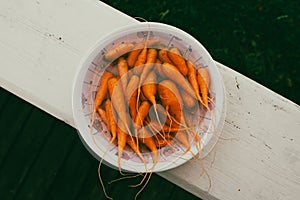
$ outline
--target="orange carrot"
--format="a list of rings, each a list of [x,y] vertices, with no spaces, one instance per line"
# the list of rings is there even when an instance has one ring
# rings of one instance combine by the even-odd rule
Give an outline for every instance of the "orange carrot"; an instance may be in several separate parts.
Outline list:
[[[115,77],[108,79],[108,88],[110,96],[111,101],[114,109],[118,117],[124,124],[126,128],[126,130],[131,136],[130,128],[129,130],[130,124],[129,117],[127,111],[125,101],[125,97],[124,95],[122,86],[120,81]]]
[[[159,135],[157,135],[153,136],[154,141],[156,145],[156,147],[160,148],[166,146],[170,144],[171,141],[172,143],[173,137],[169,134],[164,134],[163,136]]]
[[[142,86],[142,91],[145,97],[154,105],[156,104],[156,93],[157,89],[156,82],[156,76],[154,71],[151,71],[146,78]]]
[[[124,57],[120,57],[118,60],[117,66],[118,72],[122,85],[123,89],[125,90],[126,87],[128,82],[128,77],[127,75],[128,71],[128,67],[126,59]]]
[[[141,46],[140,48],[136,48],[128,53],[127,62],[130,67],[133,67],[140,53],[143,49],[143,45],[139,45]]]
[[[161,61],[158,59],[156,60],[155,69],[156,73],[158,77],[158,78],[162,79],[161,78],[165,77],[164,73],[163,73],[161,65],[162,65]]]
[[[147,55],[147,59],[144,67],[143,68],[142,72],[140,76],[140,82],[139,86],[141,86],[144,81],[149,73],[152,69],[152,68],[156,61],[157,53],[156,49],[150,48],[149,50],[148,48]]]
[[[147,125],[156,131],[157,132],[169,133],[170,132],[176,133],[177,131],[181,130],[177,124],[175,123],[172,124],[172,126],[169,126],[165,125],[161,126],[158,122],[152,121]]]
[[[139,107],[138,110],[136,117],[134,121],[134,123],[136,127],[140,127],[143,123],[144,120],[147,115],[148,115],[151,104],[147,101],[143,101]]]
[[[203,102],[206,108],[208,108],[208,97],[210,81],[209,73],[207,69],[208,68],[199,68],[197,71],[197,79],[199,86],[202,97]]]
[[[129,82],[125,91],[126,98],[128,102],[129,111],[132,118],[133,119],[137,118],[136,117],[137,111],[137,89],[139,82],[139,77],[136,75],[132,75],[132,76]]]
[[[153,169],[156,164],[158,159],[158,153],[156,145],[154,140],[150,133],[148,132],[146,128],[142,127],[141,130],[140,128],[138,133],[139,141],[140,141],[148,147],[152,153],[153,157],[153,164],[154,162]]]
[[[163,63],[162,68],[163,71],[166,76],[177,84],[181,89],[185,90],[188,94],[196,99],[194,91],[187,79],[180,73],[176,67],[168,63]]]
[[[185,131],[178,131],[175,136],[175,137],[179,142],[183,144],[186,149],[185,153],[186,151],[187,153],[190,149],[190,144],[189,140],[188,135]]]
[[[113,111],[110,99],[107,99],[105,103],[105,108],[107,116],[108,124],[108,128],[111,133],[112,137],[110,141],[110,143],[113,143],[117,136],[117,126],[115,117]]]
[[[189,109],[192,109],[196,104],[196,99],[191,96],[184,90],[181,91],[181,95],[183,102],[184,106]]]
[[[163,62],[169,63],[172,64],[174,63],[169,59],[168,54],[168,49],[166,48],[162,48],[164,49],[160,49],[158,55],[159,59]]]
[[[141,160],[145,163],[145,160],[141,153],[139,148],[136,142],[136,139],[128,135],[127,134],[126,141],[127,143],[135,153],[139,156]]]
[[[96,94],[95,100],[94,103],[94,112],[96,112],[96,111],[101,104],[105,98],[105,97],[107,94],[108,89],[107,84],[109,78],[114,77],[114,75],[110,72],[105,71],[101,77],[99,83],[99,88]]]
[[[181,112],[182,106],[183,106],[181,97],[179,92],[176,86],[172,81],[168,80],[163,80],[165,81],[161,81],[158,85],[158,90],[159,96],[162,102],[162,103],[166,108],[167,112],[169,112],[173,115],[176,120],[181,121]]]
[[[168,56],[170,59],[183,75],[186,76],[188,72],[188,69],[186,65],[185,60],[181,55],[179,51],[176,47],[171,48],[168,52]]]
[[[147,59],[147,48],[146,48],[142,49],[142,50],[138,56],[138,57],[134,65],[134,73],[136,74],[140,74]]]
[[[135,47],[134,46],[132,43],[122,43],[110,49],[105,53],[104,58],[109,61],[110,61],[114,60],[123,55]]]
[[[145,43],[146,42],[141,42],[136,44],[133,50],[128,53],[127,61],[129,66],[132,67],[133,67],[140,53],[143,49],[143,47],[144,49],[146,45],[147,47],[152,45],[158,42],[158,39],[152,39],[154,40],[149,40]]]
[[[199,86],[197,80],[197,73],[195,65],[190,61],[187,61],[188,72],[187,76],[190,84],[194,91],[197,98],[201,103],[202,101],[199,91]]]
[[[110,72],[105,71],[102,75],[99,82],[99,88],[96,94],[93,107],[92,120],[91,118],[90,130],[92,133],[92,129],[95,117],[95,113],[96,113],[100,105],[101,105],[107,94],[108,88],[108,79],[113,77],[114,75]]]
[[[105,124],[108,125],[108,121],[106,113],[106,111],[100,107],[97,109],[97,111],[98,113]]]
[[[123,152],[125,148],[126,144],[127,133],[124,130],[126,129],[124,123],[123,125],[122,121],[118,121],[117,133],[118,147],[118,163],[119,171],[121,172],[120,160],[121,160]]]

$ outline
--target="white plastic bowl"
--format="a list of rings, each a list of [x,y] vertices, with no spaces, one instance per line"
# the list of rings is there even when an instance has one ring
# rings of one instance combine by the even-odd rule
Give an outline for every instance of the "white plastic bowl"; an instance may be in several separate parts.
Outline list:
[[[90,134],[90,127],[91,115],[93,108],[94,97],[98,87],[98,83],[104,69],[110,62],[106,61],[103,56],[107,50],[123,42],[128,42],[137,43],[143,40],[150,32],[150,39],[153,37],[157,38],[168,47],[175,46],[182,52],[184,57],[192,61],[198,67],[206,66],[209,71],[211,80],[210,91],[214,96],[214,105],[209,115],[207,112],[203,122],[204,131],[199,129],[198,132],[201,137],[201,149],[203,158],[210,152],[218,140],[224,122],[225,112],[225,107],[224,86],[220,75],[215,63],[205,48],[199,42],[186,32],[172,26],[160,23],[150,22],[145,23],[141,23],[125,26],[115,31],[98,41],[95,45],[82,60],[79,66],[74,80],[72,102],[74,120],[80,136],[87,149],[99,160],[103,158],[104,163],[114,168],[118,168],[118,164],[117,147],[109,142],[107,134],[109,134],[105,125],[101,120],[95,120],[93,131]],[[167,170],[178,166],[190,160],[193,156],[190,152],[183,154],[184,150],[178,146],[174,148],[168,146],[159,150],[159,160],[154,169],[155,172]],[[125,171],[136,172],[145,172],[152,167],[151,153],[144,153],[143,156],[150,159],[146,170],[144,164],[132,151],[125,149],[124,155],[121,161],[121,169]],[[197,155],[198,151],[191,140],[191,152]]]

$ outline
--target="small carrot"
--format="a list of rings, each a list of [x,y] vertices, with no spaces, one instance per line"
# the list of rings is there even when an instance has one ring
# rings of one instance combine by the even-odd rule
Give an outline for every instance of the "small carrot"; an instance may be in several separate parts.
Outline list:
[[[142,126],[143,122],[147,115],[148,115],[151,104],[147,101],[143,101],[139,107],[138,110],[136,117],[134,121],[135,126],[138,127]]]
[[[162,70],[162,66],[161,68],[162,62],[158,59],[157,58],[155,65],[155,70],[157,75],[159,79],[161,79],[165,77],[165,75]]]
[[[146,78],[142,86],[142,91],[145,97],[154,105],[156,105],[156,93],[157,89],[156,82],[156,75],[154,71],[151,71]]]
[[[193,122],[192,124],[191,118],[192,116],[190,112],[185,109],[183,111],[183,115],[185,122],[188,128],[189,127],[193,127]]]
[[[166,48],[162,48],[164,49],[160,49],[158,53],[158,56],[161,61],[164,62],[168,63],[173,64],[173,63],[168,56],[168,49]]]
[[[199,86],[197,80],[197,71],[195,66],[191,61],[187,61],[188,72],[187,77],[191,86],[193,89],[197,98],[201,103],[202,101],[202,99],[199,92]]]
[[[166,76],[177,84],[180,88],[184,90],[190,95],[196,99],[194,91],[187,79],[180,73],[176,67],[168,63],[163,63],[162,68],[163,71]]]
[[[161,100],[163,105],[166,107],[166,111],[171,113],[174,117],[176,120],[181,121],[181,114],[182,106],[183,106],[181,97],[179,92],[176,86],[172,81],[168,80],[163,80],[165,81],[161,81],[158,85],[158,90],[159,96]]]
[[[140,92],[140,96],[138,97],[140,102],[147,101],[148,100],[145,96],[143,92]]]
[[[98,113],[105,124],[108,125],[108,121],[106,113],[106,111],[100,107],[97,109],[97,111]]]
[[[128,135],[127,134],[126,141],[127,143],[135,153],[139,156],[141,160],[145,163],[145,159],[142,155],[138,146],[136,142],[136,139]]]
[[[190,144],[189,140],[188,135],[185,131],[178,131],[175,136],[175,137],[179,142],[183,144],[186,149],[185,153],[186,151],[187,153],[190,149]]]
[[[158,122],[152,121],[147,125],[156,131],[159,132],[168,133],[172,132],[175,133],[179,131],[180,130],[181,130],[179,126],[178,126],[174,123],[173,126],[169,126],[165,125],[161,126]],[[175,124],[175,127],[174,125]]]
[[[139,141],[140,141],[149,148],[152,153],[153,158],[153,162],[154,164],[152,168],[156,165],[158,158],[158,151],[154,140],[152,136],[145,127],[142,127],[138,132]]]
[[[135,48],[133,51],[131,51],[128,53],[127,62],[130,67],[133,67],[140,53],[143,49],[143,45],[141,43],[140,47]]]
[[[125,101],[125,97],[124,95],[122,86],[120,81],[115,77],[108,79],[108,88],[110,96],[111,101],[114,109],[119,119],[123,122],[129,134],[131,134],[129,129],[130,125],[129,117],[127,111]]]
[[[125,138],[127,138],[127,134],[124,130],[126,129],[125,126],[122,121],[118,121],[117,133],[118,147],[118,164],[119,170],[121,173],[121,168],[120,161],[122,157],[123,152],[125,148],[127,139]]]
[[[118,60],[117,66],[118,72],[122,85],[123,89],[125,90],[126,87],[128,82],[128,75],[127,77],[128,69],[128,65],[126,59],[124,57],[120,57]]]
[[[107,83],[109,78],[111,78],[115,76],[110,72],[105,71],[102,75],[99,82],[99,89],[97,91],[94,102],[93,109],[92,117],[90,127],[90,131],[92,131],[92,129],[95,117],[95,113],[96,113],[100,105],[101,105],[107,94],[108,89],[108,85]]]
[[[110,99],[107,99],[105,103],[105,108],[107,116],[108,124],[108,128],[111,133],[112,137],[111,138],[110,143],[113,143],[117,136],[117,128],[116,119],[114,115]]]
[[[186,76],[188,72],[188,68],[187,68],[185,60],[181,55],[179,51],[176,47],[171,48],[168,52],[168,56],[170,59],[183,75],[184,76]]]
[[[129,111],[132,118],[133,119],[137,118],[136,117],[137,111],[137,89],[139,82],[139,77],[136,75],[132,75],[131,79],[130,79],[126,89],[125,92],[126,98],[128,102]]]
[[[207,69],[207,68],[202,67],[204,68],[199,68],[197,71],[197,79],[199,86],[202,97],[203,102],[206,108],[208,108],[208,97],[210,81],[209,73]]]
[[[156,145],[156,147],[160,148],[168,145],[172,142],[173,138],[170,134],[164,134],[163,136],[159,135],[157,135],[153,136],[154,141]]]
[[[108,89],[107,85],[108,79],[114,77],[114,75],[110,72],[105,71],[101,77],[99,83],[99,88],[96,94],[95,100],[94,103],[94,112],[96,112],[96,111],[101,104],[105,98],[105,97],[107,94]]]
[[[150,48],[149,50],[148,48],[147,55],[147,59],[140,76],[140,83],[139,85],[140,87],[148,75],[156,61],[157,53],[156,49]]]
[[[132,43],[130,43],[124,42],[126,43],[122,43],[112,48],[105,53],[104,58],[109,61],[110,61],[114,60],[123,55],[135,47],[134,46]]]
[[[143,47],[144,49],[146,45],[147,47],[152,45],[156,43],[158,43],[158,39],[152,39],[154,40],[149,40],[145,43],[146,42],[141,42],[137,43],[133,49],[133,50],[128,53],[127,62],[130,67],[133,67],[140,53],[143,49]]]
[[[189,109],[192,109],[196,104],[196,99],[191,96],[184,90],[181,91],[181,95],[183,102],[184,106]]]
[[[147,48],[146,48],[142,49],[142,50],[138,56],[138,57],[134,65],[134,73],[136,74],[140,74],[147,59]]]

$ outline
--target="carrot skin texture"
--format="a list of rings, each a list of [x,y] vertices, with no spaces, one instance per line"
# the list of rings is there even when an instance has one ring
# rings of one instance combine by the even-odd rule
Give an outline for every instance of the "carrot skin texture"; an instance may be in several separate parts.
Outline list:
[[[177,84],[181,89],[185,90],[188,94],[196,99],[194,91],[191,86],[187,79],[183,76],[175,66],[168,63],[163,63],[162,67],[161,65],[163,71],[166,76]]]
[[[168,52],[168,56],[172,62],[179,70],[182,74],[184,76],[186,76],[188,72],[188,68],[187,68],[185,60],[181,55],[179,51],[176,47],[171,48]]]
[[[143,65],[146,63],[147,57],[147,48],[146,48],[142,49],[142,50],[138,56],[138,57],[134,65],[134,73],[136,74],[140,74],[143,69]]]
[[[178,131],[175,136],[175,137],[179,142],[183,144],[186,149],[186,152],[190,150],[190,145],[188,135],[185,131]]]
[[[131,68],[132,67],[134,66],[136,61],[138,57],[138,56],[142,50],[142,48],[143,50],[142,45],[139,45],[142,47],[132,50],[134,51],[129,52],[127,59],[128,64]]]
[[[184,107],[189,108],[187,109],[192,109],[196,104],[196,99],[191,96],[188,94],[187,94],[185,90],[182,90],[181,93],[181,99],[182,97]]]
[[[197,71],[195,66],[191,61],[187,61],[188,73],[187,77],[190,84],[194,91],[197,98],[200,102],[202,101],[199,91],[199,87],[197,79]]]
[[[126,59],[124,57],[120,57],[118,60],[117,66],[118,72],[122,85],[123,89],[125,90],[126,87],[128,82],[128,75],[127,77],[128,69],[128,65]]]
[[[105,103],[105,107],[107,116],[108,124],[109,131],[111,132],[112,137],[110,141],[110,143],[113,143],[117,136],[117,126],[115,116],[114,116],[112,107],[110,99],[107,99]]]
[[[98,91],[97,91],[94,103],[94,113],[102,103],[106,96],[108,89],[108,79],[109,79],[115,76],[110,72],[105,71],[101,77],[99,83],[100,86],[99,87]]]
[[[139,148],[137,142],[136,144],[136,139],[128,135],[127,136],[126,141],[127,143],[135,153],[139,156],[141,160],[145,163],[145,159],[142,155]]]
[[[97,110],[98,113],[105,124],[108,125],[108,121],[106,111],[103,109],[99,107]]]
[[[127,126],[126,129],[129,130],[130,124],[126,110],[125,97],[123,91],[122,85],[120,81],[115,77],[108,79],[108,87],[111,101],[114,109],[119,119]]]
[[[210,80],[209,73],[207,69],[208,68],[199,68],[197,71],[197,79],[199,86],[202,97],[202,100],[205,107],[208,108],[208,98],[209,88]]]
[[[126,98],[128,102],[129,111],[132,119],[134,119],[136,118],[137,110],[137,105],[136,107],[137,99],[137,90],[139,82],[139,77],[136,75],[132,75],[131,79],[130,79],[125,92]]]
[[[133,49],[133,50],[128,53],[127,60],[129,67],[134,67],[135,63],[136,62],[138,57],[140,53],[144,48],[152,45],[159,42],[159,40],[157,39],[154,39],[150,40],[146,41],[148,42],[143,42],[137,43]]]
[[[165,81],[161,81],[158,85],[158,90],[159,96],[162,102],[162,104],[166,107],[167,111],[171,113],[177,121],[181,122],[181,115],[183,103],[179,92],[176,86],[172,81],[168,80],[163,80]]]
[[[118,126],[117,128],[117,132],[118,154],[118,162],[119,170],[121,170],[120,161],[122,157],[122,155],[126,145],[126,140],[127,134],[124,130],[124,126],[125,125],[121,125],[122,126],[123,126],[122,128]],[[118,121],[118,125],[120,125],[120,123]]]
[[[131,43],[122,43],[112,48],[108,51],[105,53],[104,58],[105,59],[109,61],[115,60],[116,59],[129,51],[134,48],[134,45]]]
[[[142,86],[142,91],[145,97],[154,105],[156,104],[156,95],[157,91],[156,80],[156,75],[154,71],[151,71],[146,78]]]
[[[161,61],[164,62],[168,63],[173,64],[173,63],[168,56],[168,50],[165,48],[161,49],[160,49],[158,53],[158,56]]]
[[[140,85],[142,84],[147,77],[147,76],[152,69],[152,68],[156,61],[157,53],[156,49],[155,49],[152,48],[147,51],[147,59],[142,71],[142,72],[140,76]]]
[[[136,117],[134,121],[135,126],[138,127],[142,126],[143,122],[147,115],[148,115],[151,104],[147,101],[143,101],[139,107],[138,110]]]
[[[151,134],[143,127],[140,129],[139,129],[138,133],[139,141],[141,142],[149,148],[152,153],[153,157],[153,163],[156,164],[158,159],[158,153],[157,149],[156,144]]]

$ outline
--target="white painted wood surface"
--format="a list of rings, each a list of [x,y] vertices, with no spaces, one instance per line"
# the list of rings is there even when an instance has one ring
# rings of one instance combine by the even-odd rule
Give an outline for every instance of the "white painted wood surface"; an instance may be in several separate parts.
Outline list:
[[[300,107],[292,102],[260,85],[240,74],[221,64],[217,63],[225,83],[227,102],[227,114],[222,137],[240,139],[231,141],[221,139],[216,146],[216,157],[212,166],[209,166],[215,154],[211,154],[203,161],[212,180],[212,190],[207,194],[208,180],[205,176],[200,177],[200,161],[190,162],[178,168],[158,174],[196,195],[205,199],[297,199],[300,195]],[[137,23],[134,19],[96,0],[54,0],[50,1],[0,0],[0,85],[4,88],[69,124],[74,126],[71,107],[71,93],[73,77],[80,60],[94,43],[106,34],[117,27],[131,23]],[[107,19],[111,20],[107,24]]]

